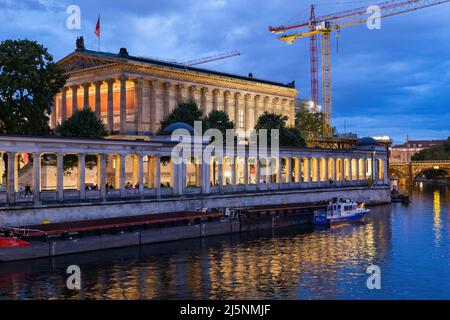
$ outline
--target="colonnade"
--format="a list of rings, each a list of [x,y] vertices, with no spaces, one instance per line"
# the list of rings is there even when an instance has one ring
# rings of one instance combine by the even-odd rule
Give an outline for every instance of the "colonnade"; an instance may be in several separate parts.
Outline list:
[[[142,76],[127,76],[123,75],[99,81],[70,84],[61,91],[55,98],[55,109],[51,116],[51,126],[54,127],[72,114],[76,110],[89,106],[104,122],[108,132],[124,134],[135,133],[154,133],[158,131],[160,122],[179,102],[191,100],[197,102],[204,115],[213,110],[221,110],[226,112],[235,124],[237,130],[247,131],[253,129],[259,116],[265,111],[271,112],[288,116],[290,124],[294,125],[295,111],[295,100],[284,97],[253,92],[245,92],[231,89],[210,87],[199,85],[146,78]]]
[[[218,158],[213,157],[208,161],[192,158],[176,163],[170,159],[170,154],[151,154],[147,152],[121,153],[89,153],[87,149],[84,153],[43,152],[30,152],[30,166],[28,170],[32,172],[33,190],[33,201],[37,205],[43,202],[62,202],[75,199],[81,201],[135,198],[160,198],[164,196],[180,196],[198,194],[208,195],[218,193],[249,192],[255,191],[319,188],[340,188],[344,187],[388,185],[387,162],[384,155],[376,156],[370,153],[363,154],[341,151],[333,155],[318,151],[311,151],[303,155],[300,150],[297,154],[281,154],[279,158],[256,158],[249,155]],[[20,202],[19,163],[19,152],[2,152],[2,159],[6,159],[6,203]],[[42,160],[50,155],[56,158],[55,190],[42,190]],[[68,190],[64,185],[65,169],[65,158],[69,155],[77,157],[77,188]],[[94,165],[96,169],[95,187],[86,187],[87,156],[95,157]],[[127,173],[127,160],[133,165]],[[162,168],[166,173],[162,182]],[[107,179],[108,172],[112,180]]]

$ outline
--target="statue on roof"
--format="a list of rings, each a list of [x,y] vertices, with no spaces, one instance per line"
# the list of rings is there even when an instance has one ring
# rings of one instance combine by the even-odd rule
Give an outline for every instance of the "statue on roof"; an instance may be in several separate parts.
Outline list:
[[[84,37],[82,36],[78,37],[77,36],[76,43],[76,50],[78,51],[85,50],[84,39]]]

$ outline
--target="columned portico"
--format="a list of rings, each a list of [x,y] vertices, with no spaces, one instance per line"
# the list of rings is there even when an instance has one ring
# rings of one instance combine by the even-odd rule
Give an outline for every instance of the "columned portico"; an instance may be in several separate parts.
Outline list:
[[[380,149],[375,155],[370,151],[359,150],[281,149],[279,158],[256,158],[250,155],[248,151],[236,149],[232,156],[219,157],[201,162],[199,158],[191,158],[176,164],[171,157],[173,144],[158,140],[146,142],[120,140],[82,140],[58,138],[34,138],[31,143],[27,137],[0,137],[0,138],[1,153],[7,155],[6,177],[7,187],[2,198],[9,204],[32,202],[36,205],[49,202],[79,201],[86,202],[94,200],[108,201],[135,198],[152,198],[159,199],[170,196],[224,194],[239,192],[273,192],[299,189],[367,187],[372,180],[374,186],[387,186],[388,181],[386,152]],[[32,186],[33,197],[25,197],[22,193],[25,186]],[[24,165],[25,155],[31,155],[32,166]],[[77,161],[74,168],[70,168],[72,161]],[[64,175],[65,165],[69,173]]]

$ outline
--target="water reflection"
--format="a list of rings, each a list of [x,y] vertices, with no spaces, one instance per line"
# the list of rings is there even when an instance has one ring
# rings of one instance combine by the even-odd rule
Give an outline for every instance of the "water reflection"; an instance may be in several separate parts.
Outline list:
[[[435,242],[436,246],[440,246],[441,236],[441,216],[440,218],[441,212],[441,198],[439,189],[434,191],[433,212],[433,217],[434,225],[433,225],[435,237]]]
[[[375,207],[366,223],[349,225],[327,230],[313,230],[309,228],[293,228],[242,235],[232,235],[199,240],[192,240],[149,246],[142,248],[130,248],[27,262],[11,263],[0,265],[0,299],[24,299],[28,298],[51,299],[281,299],[345,299],[411,297],[420,292],[426,295],[431,284],[441,285],[450,278],[448,272],[448,252],[443,253],[440,245],[448,240],[443,231],[447,224],[443,212],[448,209],[441,204],[449,202],[447,190],[427,191],[425,185],[423,193],[417,190],[413,197],[413,205],[407,206],[399,205]],[[72,264],[80,265],[83,272],[82,289],[79,293],[65,290],[66,267]],[[384,290],[380,292],[369,291],[366,286],[366,268],[374,263],[382,268]],[[433,289],[429,294],[449,294],[447,287],[440,290]],[[430,273],[433,268],[439,275],[439,280]],[[427,243],[428,233],[435,242]],[[447,269],[441,269],[443,262]]]

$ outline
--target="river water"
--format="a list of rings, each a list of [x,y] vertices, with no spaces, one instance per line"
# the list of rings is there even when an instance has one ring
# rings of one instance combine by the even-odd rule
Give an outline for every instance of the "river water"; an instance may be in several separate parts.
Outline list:
[[[414,188],[411,205],[395,204],[375,207],[365,223],[351,225],[325,230],[314,230],[310,227],[298,227],[246,235],[232,235],[147,246],[142,248],[129,248],[24,262],[0,264],[0,299],[450,299],[450,193],[448,187],[433,185],[419,185]],[[67,270],[68,265],[79,265],[82,273],[81,291],[71,291],[66,288]],[[373,264],[380,268],[381,290],[368,290],[367,285],[367,268]]]

